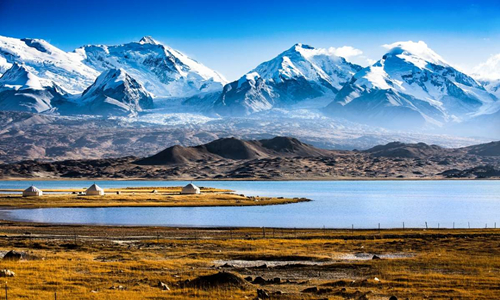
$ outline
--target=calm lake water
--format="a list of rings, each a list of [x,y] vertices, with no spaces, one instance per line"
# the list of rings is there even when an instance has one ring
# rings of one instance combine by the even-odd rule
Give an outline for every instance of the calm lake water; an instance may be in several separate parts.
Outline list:
[[[455,227],[469,227],[482,228],[495,226],[496,221],[500,227],[500,181],[290,181],[280,182],[258,181],[206,181],[194,183],[200,186],[232,189],[245,195],[297,197],[306,197],[315,201],[304,203],[272,206],[252,207],[153,208],[58,208],[3,210],[2,215],[3,219],[71,224],[142,225],[191,226],[229,226],[333,228],[376,228],[380,222],[382,228],[399,228],[403,226],[424,228],[427,221],[429,227],[452,227],[455,221]],[[4,181],[0,181],[0,189],[13,188],[25,188],[32,183],[41,189],[86,187],[90,186],[94,181]],[[171,181],[95,181],[99,185],[105,189],[109,188],[139,186],[180,186],[189,182]]]

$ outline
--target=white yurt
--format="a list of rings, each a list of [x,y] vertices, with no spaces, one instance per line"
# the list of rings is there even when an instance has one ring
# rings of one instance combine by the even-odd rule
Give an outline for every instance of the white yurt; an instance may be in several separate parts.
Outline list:
[[[34,196],[42,196],[43,194],[42,190],[41,190],[36,187],[32,185],[23,191],[23,197]]]
[[[94,183],[94,184],[89,187],[86,191],[86,195],[104,195],[104,190],[100,187]]]
[[[189,183],[189,184],[182,188],[181,194],[200,194],[200,188],[195,185],[191,183]]]

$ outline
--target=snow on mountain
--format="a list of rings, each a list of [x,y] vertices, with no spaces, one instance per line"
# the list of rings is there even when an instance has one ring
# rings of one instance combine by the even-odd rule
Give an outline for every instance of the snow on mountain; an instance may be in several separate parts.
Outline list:
[[[305,99],[326,96],[334,96],[351,77],[356,72],[362,68],[350,63],[326,49],[317,49],[307,45],[297,44],[269,61],[264,62],[238,80],[230,83],[225,86],[221,95],[214,104],[214,110],[221,114],[232,114],[243,115],[270,109],[276,106],[282,106],[296,103]]]
[[[47,111],[52,109],[54,105],[64,101],[65,92],[52,82],[42,79],[30,72],[26,66],[14,62],[11,67],[0,78],[0,110],[9,111],[25,111],[37,113]]]
[[[66,91],[73,94],[80,93],[93,82],[99,72],[83,64],[80,57],[74,53],[67,53],[40,39],[19,39],[0,36],[0,74],[6,72],[14,63],[23,64],[30,68],[30,73],[42,79],[54,82]]]
[[[385,45],[389,50],[378,62],[356,73],[350,82],[341,89],[332,103],[328,104],[327,111],[332,115],[357,121],[372,123],[387,127],[398,127],[407,125],[411,127],[429,124],[440,126],[448,122],[459,122],[481,114],[493,112],[500,102],[474,79],[450,66],[445,60],[432,50],[423,42],[413,42],[409,41]]]
[[[153,107],[153,99],[151,94],[146,91],[144,87],[122,69],[111,69],[102,73],[90,87],[83,92],[80,103],[82,105],[89,110],[90,113],[100,115],[124,115],[135,114],[145,109],[149,109]]]
[[[485,62],[477,66],[474,70],[473,76],[480,82],[481,82],[486,89],[487,90],[498,98],[500,98],[500,53],[491,57]]]
[[[100,72],[113,68],[118,69],[123,69],[143,85],[145,89],[157,97],[189,97],[198,94],[220,91],[226,82],[223,76],[181,53],[149,37],[144,37],[139,41],[116,46],[90,45],[75,49],[74,54],[78,55],[83,63]]]

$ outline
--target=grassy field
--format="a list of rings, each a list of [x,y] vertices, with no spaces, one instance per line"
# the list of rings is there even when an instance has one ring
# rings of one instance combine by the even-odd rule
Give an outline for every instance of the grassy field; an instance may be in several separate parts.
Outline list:
[[[248,197],[244,195],[232,193],[234,191],[221,189],[207,188],[201,188],[201,194],[195,195],[180,195],[181,187],[170,187],[166,188],[162,187],[129,187],[131,188],[113,189],[105,189],[106,194],[102,196],[94,196],[78,195],[86,189],[70,189],[44,190],[45,194],[40,197],[23,197],[19,192],[22,190],[2,190],[7,194],[0,194],[0,207],[35,208],[62,207],[154,207],[178,207],[211,206],[245,206],[285,204],[309,201],[308,199],[302,198],[264,197]]]
[[[398,230],[366,231],[253,228],[233,229],[73,226],[40,225],[4,222],[0,224],[0,250],[7,251],[13,249],[26,253],[26,258],[19,261],[0,261],[0,269],[8,269],[16,273],[14,277],[2,278],[7,282],[9,299],[54,299],[57,293],[57,299],[186,299],[190,298],[209,299],[255,299],[258,289],[264,289],[272,299],[388,299],[392,296],[403,299],[498,299],[500,295],[500,230],[491,229],[475,230]],[[200,288],[184,283],[203,275],[215,274],[222,271],[236,275],[243,283],[229,286],[224,282],[213,282],[212,288]],[[259,275],[265,280],[251,283],[240,278],[251,277],[253,281]],[[160,281],[166,284],[171,290],[163,290],[157,286]],[[375,254],[382,259],[372,259]]]

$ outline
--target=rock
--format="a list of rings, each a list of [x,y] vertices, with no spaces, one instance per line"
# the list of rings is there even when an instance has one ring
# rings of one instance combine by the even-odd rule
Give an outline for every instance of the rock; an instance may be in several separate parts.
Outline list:
[[[267,281],[263,278],[259,276],[255,278],[252,282],[253,284],[257,284],[262,285],[267,283]]]
[[[159,281],[157,286],[161,289],[164,290],[168,291],[171,289],[167,286],[168,285],[164,283],[160,281]]]
[[[1,270],[0,271],[0,277],[14,277],[15,275],[15,273],[7,269],[3,269]]]
[[[250,276],[248,276],[244,278],[246,281],[251,282],[253,281],[253,278]]]
[[[318,288],[316,287],[309,287],[311,288],[307,288],[303,290],[302,289],[302,293],[316,293],[318,292]]]
[[[223,265],[219,267],[223,268],[234,268],[234,266],[227,263],[226,263]]]
[[[391,300],[397,300],[399,299],[395,296],[392,296],[388,299]]]
[[[281,279],[278,277],[277,277],[273,279],[273,283],[276,284],[277,284],[281,283]]]
[[[11,250],[4,255],[3,260],[9,260],[16,261],[20,260],[23,256],[23,253],[15,251],[16,250]]]
[[[248,287],[247,281],[242,278],[238,275],[232,273],[226,272],[220,272],[215,274],[210,275],[200,276],[188,282],[183,283],[186,287],[190,287],[204,289],[243,289]]]
[[[257,289],[257,298],[262,299],[266,299],[270,298],[269,295],[268,291],[263,289]]]
[[[373,255],[372,260],[380,260],[381,258],[379,256],[375,255]]]

